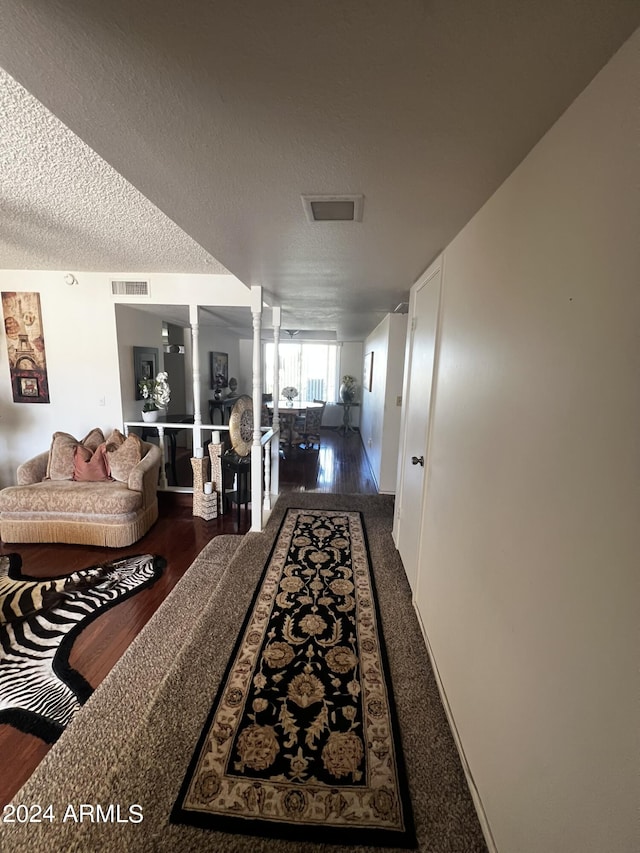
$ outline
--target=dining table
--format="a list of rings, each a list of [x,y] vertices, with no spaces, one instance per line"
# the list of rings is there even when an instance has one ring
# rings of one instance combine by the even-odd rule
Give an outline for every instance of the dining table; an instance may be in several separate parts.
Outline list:
[[[294,432],[295,434],[294,426],[296,418],[304,415],[307,409],[312,408],[322,408],[325,403],[312,401],[296,401],[280,400],[278,403],[278,414],[280,421],[280,431],[288,447],[292,447]],[[273,414],[274,402],[267,402],[266,405],[269,412]]]

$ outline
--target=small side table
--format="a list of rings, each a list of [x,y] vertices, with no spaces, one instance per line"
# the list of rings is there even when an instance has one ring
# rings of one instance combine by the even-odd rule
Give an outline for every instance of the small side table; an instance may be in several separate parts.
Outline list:
[[[251,456],[241,457],[234,452],[229,452],[222,455],[223,483],[224,481],[224,472],[228,470],[237,480],[237,484],[236,489],[227,492],[223,490],[223,502],[228,501],[237,505],[237,523],[240,524],[240,508],[243,503],[247,511],[251,498],[250,484],[251,464]]]
[[[342,425],[338,427],[338,432],[342,431],[345,436],[349,432],[357,432],[351,423],[351,409],[360,405],[358,402],[346,402],[340,401],[336,404],[344,408]]]

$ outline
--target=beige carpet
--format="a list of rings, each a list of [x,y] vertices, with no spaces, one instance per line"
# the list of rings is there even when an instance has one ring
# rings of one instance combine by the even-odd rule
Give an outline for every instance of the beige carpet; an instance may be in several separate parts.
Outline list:
[[[195,744],[215,695],[286,506],[358,510],[364,513],[399,721],[420,851],[431,853],[480,853],[486,849],[441,703],[412,605],[409,588],[391,538],[392,500],[385,497],[294,493],[281,497],[264,534],[248,534],[237,548],[240,537],[220,536],[207,546],[157,613],[14,799],[14,803],[52,805],[53,822],[1,825],[0,848],[4,853],[48,851],[164,851],[171,853],[270,853],[274,851],[344,852],[348,848],[226,834],[167,822]],[[80,803],[93,806],[93,823],[87,808],[83,822],[78,822]],[[108,822],[95,822],[97,803]],[[361,851],[390,849],[358,847]]]

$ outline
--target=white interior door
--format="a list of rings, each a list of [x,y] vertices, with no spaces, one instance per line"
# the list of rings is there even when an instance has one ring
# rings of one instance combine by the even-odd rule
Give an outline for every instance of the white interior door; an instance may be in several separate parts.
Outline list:
[[[432,393],[441,284],[441,266],[438,262],[427,271],[425,279],[416,285],[412,301],[413,310],[410,319],[410,342],[407,357],[407,368],[408,374],[405,384],[404,437],[399,468],[401,473],[396,523],[396,543],[411,587],[415,595],[421,534],[421,524],[427,476],[429,421]]]

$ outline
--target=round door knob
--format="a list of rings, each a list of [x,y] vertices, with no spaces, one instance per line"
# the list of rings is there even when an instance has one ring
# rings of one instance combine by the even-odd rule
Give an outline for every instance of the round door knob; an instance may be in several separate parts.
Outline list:
[[[424,457],[422,456],[418,457],[414,456],[412,456],[411,461],[413,465],[419,465],[423,467],[424,467]]]

